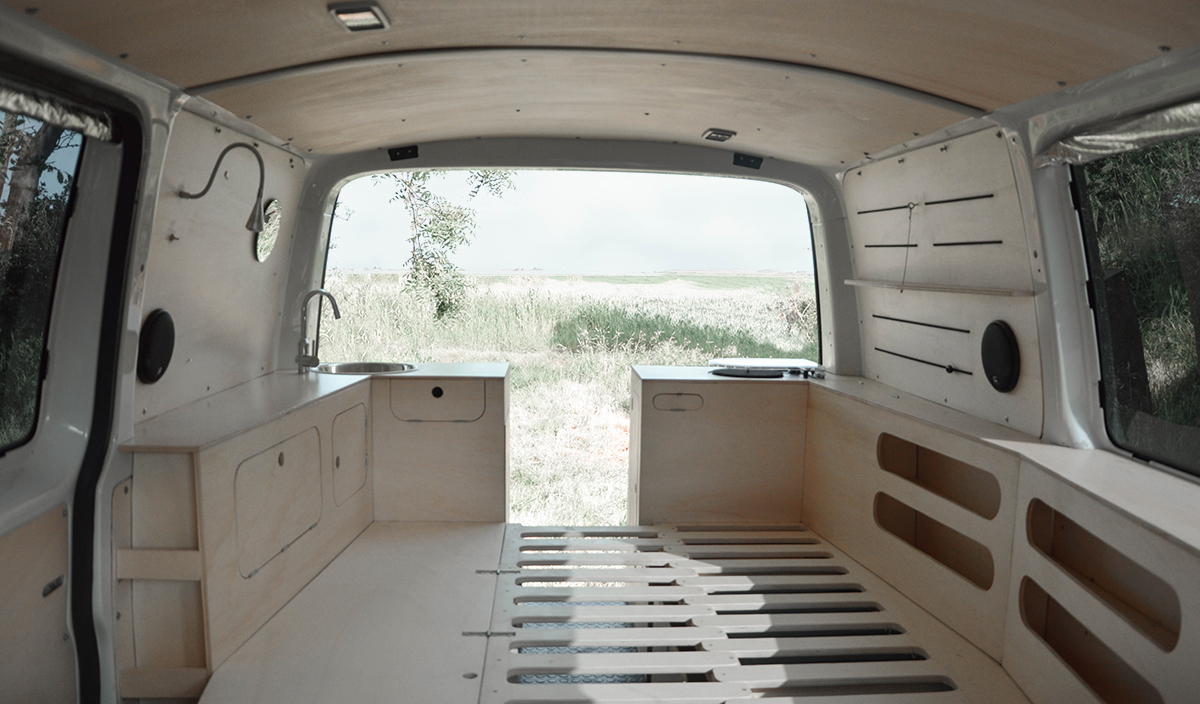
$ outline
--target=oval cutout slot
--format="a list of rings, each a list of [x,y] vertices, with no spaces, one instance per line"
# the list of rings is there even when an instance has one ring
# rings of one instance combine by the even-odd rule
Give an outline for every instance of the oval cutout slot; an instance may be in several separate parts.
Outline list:
[[[1025,575],[1020,586],[1020,612],[1024,624],[1061,659],[1064,664],[1078,675],[1099,699],[1109,704],[1160,704],[1164,701],[1157,690],[1033,580]]]
[[[998,480],[990,472],[887,433],[881,433],[877,443],[877,460],[883,470],[905,479],[928,491],[957,504],[989,520],[995,518],[999,511],[1001,500],[1001,490]]]
[[[884,493],[876,493],[874,505],[874,514],[877,524],[886,531],[924,553],[981,589],[990,590],[994,580],[994,560],[988,548],[971,538]]]
[[[654,408],[658,410],[669,411],[692,411],[699,410],[703,405],[703,399],[699,394],[683,393],[661,393],[655,395],[652,400]]]
[[[1027,534],[1030,544],[1051,561],[1070,574],[1091,593],[1127,619],[1133,626],[1165,652],[1171,652],[1178,642],[1181,624],[1181,609],[1178,595],[1169,584],[1038,498],[1030,502],[1027,517]]]

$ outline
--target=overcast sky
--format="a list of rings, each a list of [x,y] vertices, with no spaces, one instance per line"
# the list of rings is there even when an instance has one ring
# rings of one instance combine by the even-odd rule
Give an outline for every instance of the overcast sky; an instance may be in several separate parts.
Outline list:
[[[462,175],[452,172],[432,182],[434,192],[477,211],[474,242],[458,249],[451,260],[468,273],[490,273],[537,269],[552,274],[619,274],[679,270],[812,271],[811,241],[805,204],[801,194],[780,185],[745,179],[649,174],[565,171],[521,171],[514,174],[516,187],[499,198],[484,193],[470,201]],[[347,220],[335,219],[329,268],[403,269],[407,258],[408,219],[401,203],[387,203],[392,191],[366,177],[351,183],[341,193],[338,206],[351,212]]]

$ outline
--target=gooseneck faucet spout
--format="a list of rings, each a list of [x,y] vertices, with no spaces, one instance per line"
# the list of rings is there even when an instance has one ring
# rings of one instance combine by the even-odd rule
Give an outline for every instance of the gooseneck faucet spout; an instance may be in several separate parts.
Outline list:
[[[340,319],[340,312],[334,296],[326,290],[318,288],[305,294],[301,302],[300,325],[301,337],[298,344],[298,353],[295,360],[298,366],[298,372],[302,374],[319,364],[318,351],[319,340],[315,336],[311,341],[307,336],[308,303],[315,296],[325,296],[332,305],[334,319]],[[309,350],[311,342],[311,354]]]

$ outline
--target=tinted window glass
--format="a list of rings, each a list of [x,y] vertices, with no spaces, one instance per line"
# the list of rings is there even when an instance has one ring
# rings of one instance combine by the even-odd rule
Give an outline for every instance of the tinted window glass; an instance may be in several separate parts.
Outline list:
[[[1114,443],[1139,455],[1200,474],[1200,379],[1196,331],[1200,326],[1200,137],[1190,137],[1099,160],[1075,169],[1075,179],[1086,195],[1082,203],[1100,343],[1106,424]]]
[[[1,112],[2,128],[0,132],[0,450],[8,449],[29,439],[35,426],[49,312],[71,190],[84,137],[78,133],[18,114]]]

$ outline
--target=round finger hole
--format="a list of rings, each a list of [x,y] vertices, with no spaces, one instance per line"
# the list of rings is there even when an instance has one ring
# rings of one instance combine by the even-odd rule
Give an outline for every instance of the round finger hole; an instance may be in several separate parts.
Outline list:
[[[432,392],[433,397],[437,398],[441,398],[444,393],[443,389],[439,386],[435,386],[437,387],[433,387]]]

